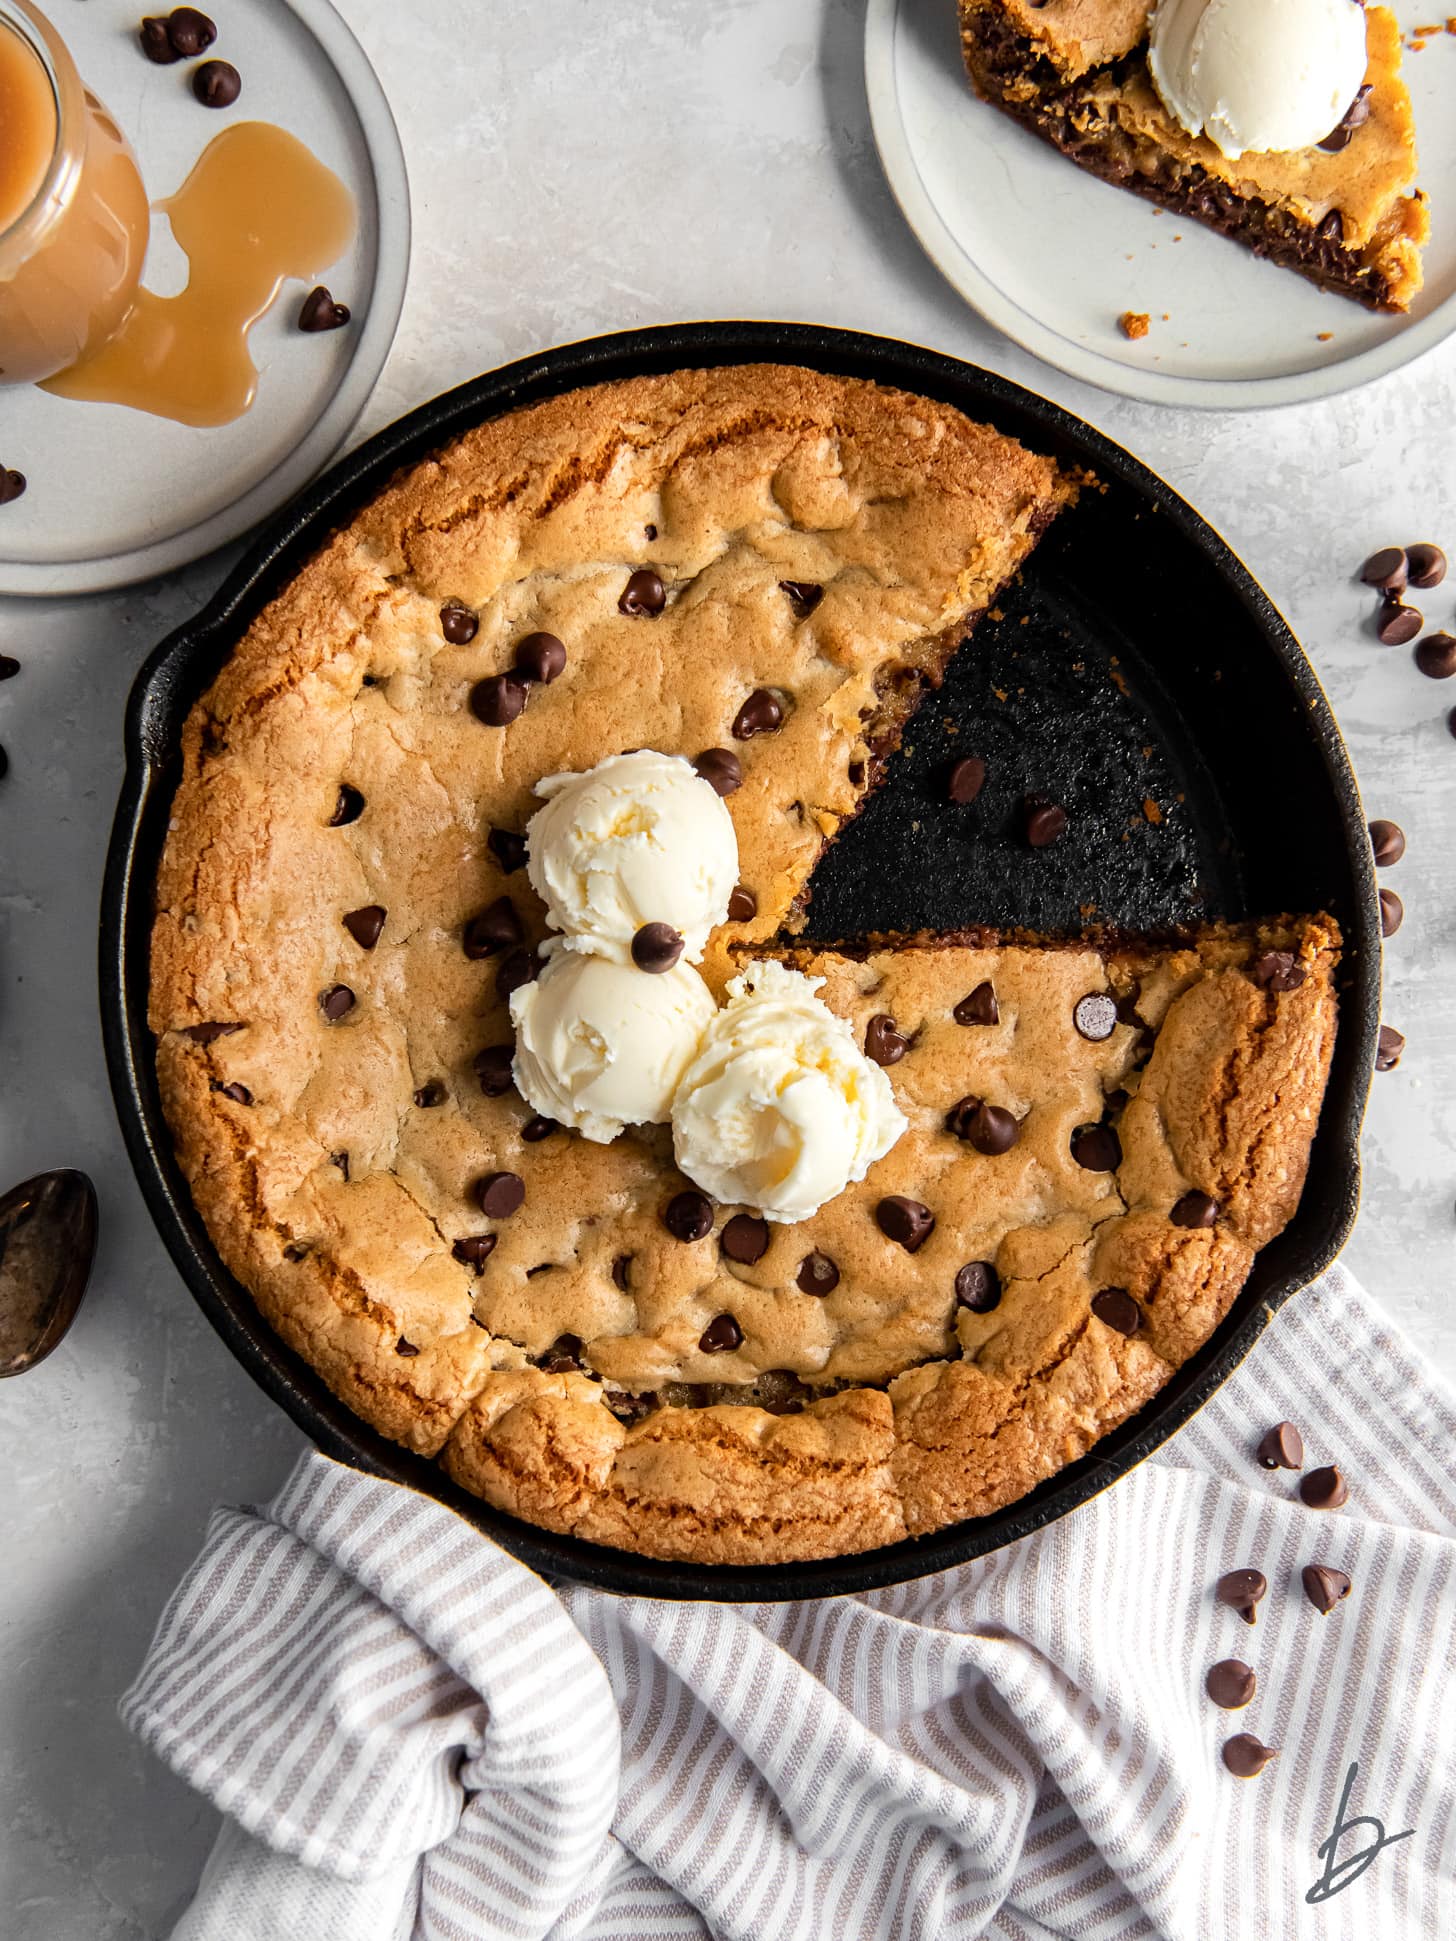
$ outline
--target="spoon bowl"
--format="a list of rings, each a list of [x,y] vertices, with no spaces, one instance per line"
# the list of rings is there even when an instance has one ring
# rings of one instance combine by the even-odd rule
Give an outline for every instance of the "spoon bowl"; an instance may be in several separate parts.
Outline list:
[[[75,1316],[89,1281],[96,1249],[98,1223],[96,1195],[91,1180],[78,1170],[58,1169],[35,1176],[0,1196],[0,1377],[22,1374],[46,1357],[63,1338]]]

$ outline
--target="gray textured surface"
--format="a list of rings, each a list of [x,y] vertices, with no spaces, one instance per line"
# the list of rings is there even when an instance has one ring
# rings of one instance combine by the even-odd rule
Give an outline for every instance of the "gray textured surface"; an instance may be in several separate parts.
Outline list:
[[[1037,368],[970,316],[920,255],[883,187],[864,114],[859,7],[839,0],[644,0],[630,8],[563,0],[540,6],[347,0],[344,9],[385,76],[400,119],[414,182],[418,251],[400,339],[363,431],[476,371],[550,343],[628,325],[715,314],[804,318],[904,335],[1001,370],[1079,411],[1161,471],[1224,532],[1293,623],[1325,681],[1351,744],[1370,808],[1405,825],[1410,852],[1385,879],[1406,898],[1407,923],[1389,947],[1387,1012],[1410,1040],[1400,1071],[1377,1079],[1365,1141],[1366,1199],[1349,1260],[1430,1356],[1456,1377],[1456,861],[1456,743],[1443,724],[1456,692],[1418,677],[1404,652],[1375,644],[1350,570],[1375,543],[1429,536],[1456,548],[1456,475],[1451,464],[1456,345],[1359,396],[1260,417],[1181,415],[1123,403]],[[44,1368],[0,1388],[0,1469],[8,1486],[0,1606],[0,1929],[9,1941],[137,1941],[164,1934],[201,1866],[213,1820],[120,1732],[113,1706],[215,1501],[267,1494],[298,1445],[293,1430],[241,1373],[195,1311],[152,1234],[120,1151],[102,1067],[94,990],[94,935],[100,869],[118,781],[122,700],[148,647],[207,598],[223,567],[213,560],[164,585],[102,600],[0,607],[0,648],[24,659],[23,675],[0,690],[0,736],[13,760],[0,800],[0,1180],[55,1163],[87,1167],[100,1189],[105,1243],[95,1284],[73,1334]],[[1456,576],[1425,603],[1433,624],[1453,624]],[[1270,841],[1278,841],[1278,777],[1249,777],[1270,798]]]

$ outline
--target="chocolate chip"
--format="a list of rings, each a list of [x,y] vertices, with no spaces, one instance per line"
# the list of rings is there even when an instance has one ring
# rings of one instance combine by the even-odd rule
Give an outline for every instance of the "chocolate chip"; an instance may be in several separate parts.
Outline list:
[[[1344,228],[1341,212],[1337,209],[1331,209],[1317,227],[1316,234],[1321,240],[1343,244]]]
[[[503,874],[514,873],[526,865],[528,853],[527,840],[524,834],[492,827],[487,838],[487,844]]]
[[[1349,1499],[1348,1487],[1339,1469],[1334,1466],[1322,1466],[1303,1474],[1299,1486],[1300,1497],[1309,1508],[1321,1510],[1342,1507]]]
[[[1126,1336],[1136,1335],[1142,1324],[1142,1313],[1136,1301],[1124,1289],[1113,1287],[1100,1290],[1093,1296],[1090,1304],[1093,1313],[1108,1326]]]
[[[447,1095],[446,1086],[438,1079],[431,1079],[414,1092],[413,1099],[416,1106],[425,1109],[434,1108],[443,1103]]]
[[[1038,796],[1027,796],[1023,803],[1025,839],[1032,848],[1044,848],[1060,839],[1067,829],[1069,819],[1065,809]]]
[[[21,664],[18,659],[0,652],[0,682],[14,677],[19,673]]]
[[[713,1354],[731,1351],[740,1346],[743,1338],[742,1331],[733,1315],[725,1313],[717,1316],[704,1331],[700,1339],[699,1348],[704,1354]]]
[[[1313,1564],[1302,1567],[1301,1580],[1306,1599],[1323,1615],[1328,1615],[1342,1599],[1348,1596],[1352,1586],[1350,1577],[1342,1571],[1326,1565]]]
[[[239,1105],[250,1106],[253,1102],[253,1095],[249,1089],[238,1081],[226,1084],[219,1084],[216,1088],[221,1094]]]
[[[224,1036],[232,1034],[245,1028],[240,1022],[206,1022],[183,1028],[179,1034],[201,1045],[207,1045]]]
[[[308,333],[320,333],[342,328],[351,321],[351,312],[348,306],[335,301],[326,286],[316,286],[305,299],[298,315],[298,329]],[[224,102],[208,105],[228,105]]]
[[[1368,120],[1371,111],[1369,101],[1372,84],[1362,83],[1345,114],[1336,126],[1317,146],[1324,151],[1334,153],[1340,152],[1349,144],[1356,130]]]
[[[811,615],[823,598],[824,588],[821,584],[795,581],[779,581],[780,589],[787,595],[796,618],[803,619]]]
[[[525,1186],[519,1175],[509,1171],[496,1171],[487,1174],[478,1181],[474,1190],[476,1200],[485,1216],[495,1219],[504,1219],[515,1213],[523,1203],[525,1196]]]
[[[331,1153],[331,1163],[340,1171],[345,1182],[349,1181],[351,1168],[350,1155],[347,1149]]]
[[[783,707],[778,697],[770,689],[760,688],[753,691],[743,703],[734,719],[731,730],[733,737],[741,741],[777,731],[783,723]]]
[[[1002,1292],[1000,1280],[994,1265],[988,1261],[982,1260],[964,1264],[957,1273],[954,1285],[957,1304],[977,1314],[994,1310],[999,1304]]]
[[[988,1104],[976,1096],[966,1096],[951,1108],[945,1119],[946,1129],[985,1156],[1000,1156],[1016,1145],[1020,1127],[1017,1120],[1008,1110]]]
[[[500,1097],[512,1089],[514,1046],[505,1044],[489,1047],[477,1053],[473,1062],[475,1072],[485,1096]]]
[[[27,480],[25,475],[17,470],[0,466],[0,505],[11,503],[23,496],[27,488]]]
[[[344,926],[362,949],[369,951],[376,946],[383,929],[387,913],[382,905],[365,906],[345,914],[342,920]]]
[[[336,804],[327,826],[336,827],[348,825],[357,820],[364,810],[365,798],[356,788],[346,783],[340,785]]]
[[[472,1267],[478,1272],[496,1247],[498,1238],[493,1232],[459,1239],[452,1244],[452,1255],[457,1261]]]
[[[535,979],[539,969],[539,963],[534,952],[527,948],[518,948],[510,951],[502,960],[496,972],[495,983],[496,995],[503,1000],[508,1000],[512,993]]]
[[[420,1352],[419,1347],[407,1340],[404,1336],[400,1336],[397,1341],[396,1348],[396,1354],[407,1358],[416,1357]]]
[[[893,1065],[903,1058],[909,1047],[909,1040],[898,1031],[893,1018],[887,1014],[877,1014],[868,1021],[865,1035],[864,1048],[866,1056],[875,1063],[883,1067]]]
[[[1414,660],[1419,670],[1430,679],[1446,679],[1456,675],[1456,637],[1446,632],[1436,632],[1422,639],[1414,650]]]
[[[479,626],[478,616],[474,610],[460,602],[451,600],[445,603],[439,610],[439,617],[443,638],[452,645],[467,645],[476,637]]]
[[[616,1257],[612,1265],[611,1274],[614,1284],[623,1292],[629,1291],[629,1272],[633,1256],[625,1253]]]
[[[1239,1709],[1248,1704],[1254,1696],[1257,1682],[1254,1671],[1246,1663],[1233,1659],[1226,1659],[1211,1666],[1206,1676],[1205,1687],[1208,1696],[1217,1705],[1224,1709]]]
[[[959,1025],[967,1027],[980,1026],[993,1026],[999,1023],[999,1009],[993,987],[989,981],[983,981],[954,1006],[952,1013],[954,1021]]]
[[[1385,1072],[1393,1069],[1398,1065],[1406,1043],[1403,1035],[1393,1027],[1383,1024],[1379,1027],[1375,1065],[1376,1072]]]
[[[713,1223],[712,1204],[705,1194],[692,1190],[686,1190],[675,1195],[668,1203],[661,1216],[665,1227],[674,1238],[683,1243],[691,1243],[702,1239],[711,1231]]]
[[[543,1115],[536,1114],[529,1118],[521,1127],[521,1139],[528,1143],[539,1143],[559,1129],[558,1123]]]
[[[159,17],[147,17],[142,20],[139,34],[141,47],[148,60],[159,65],[174,64],[181,56],[170,37],[167,19]]]
[[[471,689],[470,708],[482,722],[492,727],[503,727],[515,721],[526,706],[529,694],[528,685],[511,673],[485,677]]]
[[[827,1296],[839,1284],[840,1272],[835,1262],[828,1255],[816,1250],[805,1256],[800,1265],[796,1278],[796,1284],[803,1293],[819,1297]]]
[[[236,68],[229,62],[214,59],[202,63],[194,72],[192,79],[193,92],[199,102],[208,108],[221,109],[233,105],[239,98],[242,88],[241,78]]]
[[[1251,1734],[1237,1734],[1224,1745],[1221,1756],[1225,1766],[1235,1777],[1246,1778],[1255,1776],[1277,1756],[1277,1749],[1266,1746]]]
[[[1448,730],[1452,737],[1456,739],[1456,706],[1448,712],[1447,723]]]
[[[758,1216],[749,1214],[736,1214],[727,1221],[720,1234],[720,1248],[727,1258],[739,1264],[750,1265],[761,1259],[768,1249],[770,1237],[768,1223]]]
[[[1267,1469],[1285,1468],[1297,1470],[1303,1467],[1304,1449],[1300,1431],[1291,1423],[1283,1421],[1268,1430],[1259,1442],[1256,1453],[1258,1461]]]
[[[1408,643],[1419,633],[1424,623],[1423,616],[1419,610],[1398,602],[1387,602],[1382,608],[1376,620],[1376,634],[1383,644],[1400,645]]]
[[[659,575],[650,568],[641,568],[631,574],[618,601],[619,612],[631,616],[656,616],[664,609],[666,597],[665,588]]]
[[[1267,1593],[1267,1580],[1263,1573],[1253,1568],[1241,1568],[1226,1573],[1219,1578],[1215,1586],[1215,1598],[1220,1605],[1233,1609],[1251,1626],[1256,1622],[1255,1608]]]
[[[672,969],[682,956],[684,940],[680,933],[664,922],[653,921],[640,927],[632,938],[631,955],[638,968],[650,974],[662,974]]]
[[[522,943],[524,932],[519,916],[509,896],[501,896],[484,910],[467,921],[462,932],[462,943],[466,958],[473,961],[485,959],[498,951],[510,949]]]
[[[357,1002],[355,994],[348,986],[338,984],[321,993],[319,997],[319,1005],[326,1019],[332,1022],[337,1022],[353,1010]]]
[[[986,779],[987,771],[985,760],[977,756],[967,756],[956,761],[950,770],[947,781],[947,798],[953,804],[965,806],[973,803],[982,791]]]
[[[543,1372],[550,1374],[574,1372],[581,1370],[584,1344],[581,1338],[571,1333],[565,1333],[558,1337],[539,1364]]]
[[[1429,542],[1420,542],[1406,549],[1406,559],[1410,583],[1422,589],[1429,589],[1441,583],[1445,579],[1447,568],[1447,559],[1441,548]]]
[[[742,784],[742,770],[738,757],[731,751],[716,747],[705,750],[694,759],[693,765],[700,777],[709,783],[720,797],[725,797],[738,789]]]
[[[1122,1151],[1118,1135],[1112,1127],[1102,1124],[1084,1124],[1074,1129],[1070,1142],[1070,1152],[1075,1163],[1085,1170],[1096,1172],[1114,1172],[1122,1162]]]
[[[215,43],[218,32],[213,21],[201,11],[191,7],[179,7],[170,12],[165,24],[171,45],[178,55],[185,58],[194,58]]]
[[[1211,1227],[1216,1223],[1219,1213],[1219,1206],[1216,1200],[1203,1191],[1192,1189],[1180,1197],[1171,1209],[1170,1220],[1176,1226],[1194,1229]]]
[[[1375,864],[1381,868],[1389,867],[1400,860],[1405,853],[1406,841],[1403,831],[1395,822],[1385,819],[1376,819],[1368,824]]]
[[[742,885],[737,885],[730,895],[727,912],[728,920],[736,922],[749,922],[756,916],[758,911],[758,902],[755,892]]]
[[[644,533],[646,540],[650,543],[656,541],[659,536],[659,530],[656,524],[652,522],[647,522],[644,526]]]
[[[559,676],[566,666],[567,656],[565,645],[558,637],[548,632],[531,632],[519,642],[516,651],[515,670],[520,677],[531,683],[550,684]]]
[[[894,1195],[881,1198],[876,1209],[876,1219],[882,1233],[911,1253],[916,1252],[930,1236],[936,1224],[934,1215],[921,1203],[904,1196]]]
[[[1291,991],[1304,983],[1307,973],[1291,951],[1271,950],[1256,956],[1250,967],[1250,975],[1259,987],[1279,993]]]
[[[1389,938],[1398,931],[1403,921],[1403,903],[1397,893],[1382,886],[1378,893],[1382,936]]]
[[[639,1421],[658,1407],[658,1397],[655,1391],[632,1394],[620,1391],[608,1391],[605,1396],[606,1405],[617,1420],[628,1425]]]
[[[1092,1042],[1101,1042],[1110,1037],[1118,1021],[1118,1008],[1114,999],[1106,993],[1091,992],[1080,998],[1074,1006],[1073,1017],[1074,1027],[1083,1038]]]

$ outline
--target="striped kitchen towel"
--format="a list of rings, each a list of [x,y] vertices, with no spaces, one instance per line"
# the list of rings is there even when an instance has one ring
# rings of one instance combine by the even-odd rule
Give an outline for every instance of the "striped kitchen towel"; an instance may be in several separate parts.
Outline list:
[[[787,1605],[672,1604],[549,1586],[443,1507],[309,1453],[269,1507],[216,1512],[202,1553],[169,1605],[122,1716],[169,1764],[223,1810],[225,1825],[175,1941],[449,1941],[552,1936],[558,1941],[819,1941],[1123,1939],[1433,1941],[1456,1936],[1456,1401],[1339,1269],[1289,1304],[1220,1395],[1151,1461],[1066,1519],[991,1558],[887,1592]],[[1253,1444],[1283,1418],[1303,1428],[1310,1464],[1338,1462],[1351,1491],[1343,1509],[1306,1509],[1290,1472],[1259,1467]],[[1219,1711],[1204,1694],[1207,1667],[1232,1656],[1255,1669],[1258,1692],[1243,1712]],[[1212,1595],[1216,1578],[1255,1565],[1270,1585],[1252,1629]],[[1246,1730],[1279,1752],[1257,1778],[1235,1779],[1220,1762],[1223,1742]],[[1354,1589],[1325,1616],[1300,1590],[1309,1563],[1348,1573]]]

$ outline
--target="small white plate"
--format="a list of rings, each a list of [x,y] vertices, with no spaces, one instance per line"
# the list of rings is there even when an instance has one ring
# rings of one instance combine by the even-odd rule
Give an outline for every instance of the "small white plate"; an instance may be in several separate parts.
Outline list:
[[[1403,63],[1415,104],[1423,178],[1432,190],[1433,235],[1425,257],[1425,288],[1408,317],[1381,316],[1313,286],[1187,219],[1162,212],[1125,190],[1101,183],[973,93],[962,64],[954,0],[868,0],[865,39],[867,92],[874,134],[892,191],[928,255],[969,303],[1024,348],[1073,376],[1144,401],[1213,408],[1248,408],[1310,401],[1372,380],[1416,358],[1456,329],[1456,41],[1443,33]],[[1148,337],[1124,339],[1117,320],[1126,311],[1150,313]],[[1434,16],[1416,0],[1396,8],[1406,29]]]
[[[32,595],[96,592],[172,571],[239,536],[293,496],[340,447],[371,394],[394,338],[404,294],[410,243],[409,191],[399,137],[380,84],[359,45],[327,0],[234,0],[215,11],[220,31],[215,53],[238,66],[244,87],[237,108],[220,113],[198,106],[189,89],[192,61],[161,68],[146,61],[136,39],[142,9],[134,0],[41,0],[73,52],[83,78],[130,135],[153,201],[175,192],[208,141],[232,120],[274,121],[296,135],[348,185],[358,205],[358,229],[350,251],[323,275],[355,320],[342,331],[309,335],[295,328],[305,286],[290,283],[250,334],[260,382],[252,409],[230,425],[200,430],[123,407],[63,400],[33,388],[0,389],[0,461],[27,474],[28,491],[0,512],[0,593]],[[163,292],[180,288],[186,267],[164,218],[155,219],[144,281]]]

